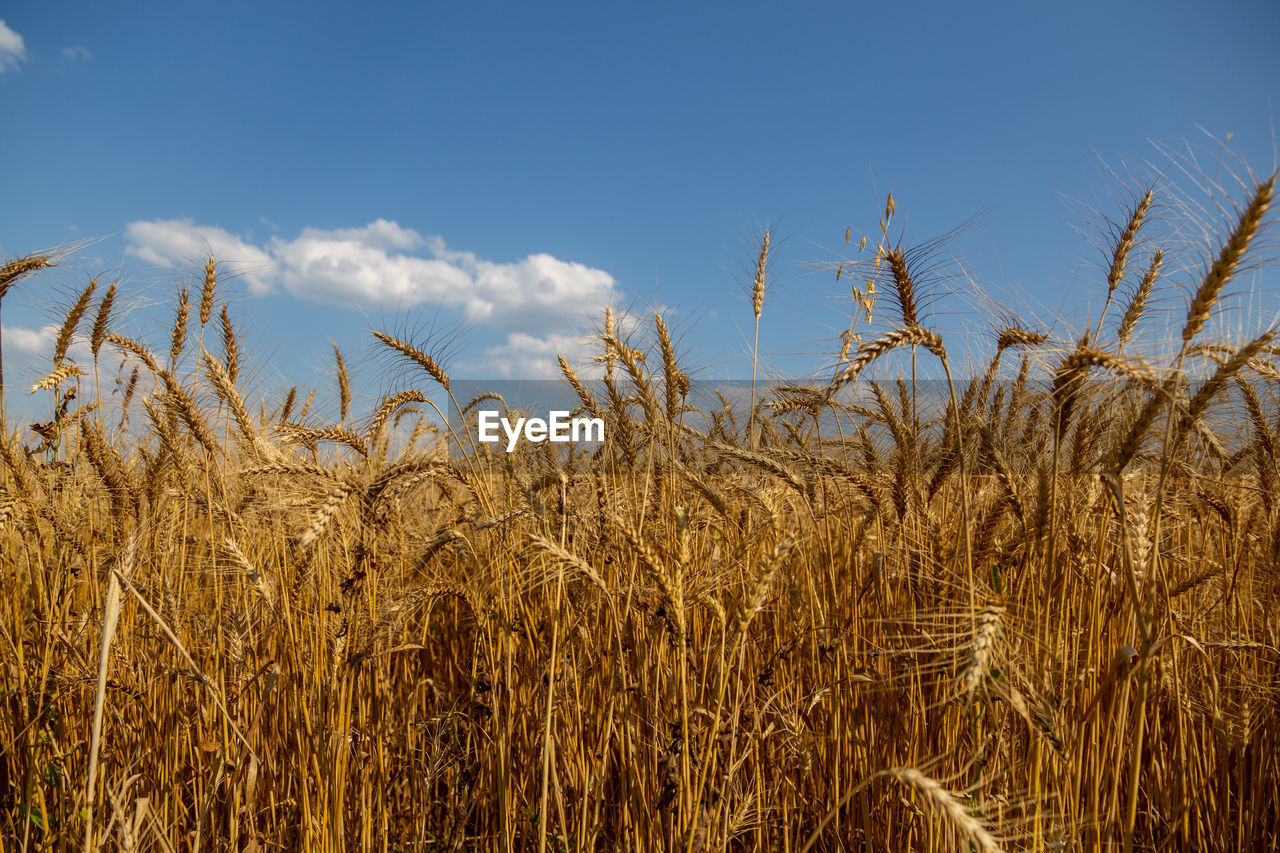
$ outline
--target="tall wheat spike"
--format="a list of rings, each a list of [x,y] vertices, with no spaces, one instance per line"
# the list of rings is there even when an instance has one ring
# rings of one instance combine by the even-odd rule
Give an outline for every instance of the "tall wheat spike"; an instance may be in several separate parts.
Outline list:
[[[1242,211],[1237,224],[1204,276],[1190,304],[1185,325],[1181,336],[1184,350],[1202,329],[1208,320],[1213,307],[1226,284],[1236,274],[1249,247],[1259,230],[1272,200],[1276,177],[1275,173],[1258,185],[1248,203]]]

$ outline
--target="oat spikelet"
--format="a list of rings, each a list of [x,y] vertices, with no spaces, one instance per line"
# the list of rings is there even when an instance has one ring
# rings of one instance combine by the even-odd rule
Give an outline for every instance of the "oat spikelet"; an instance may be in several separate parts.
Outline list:
[[[1205,275],[1191,303],[1182,336],[1184,349],[1203,328],[1224,286],[1238,270],[1242,258],[1259,229],[1272,200],[1276,176],[1273,172],[1270,178],[1259,185],[1249,203],[1241,213],[1238,224],[1222,247],[1219,254]]]

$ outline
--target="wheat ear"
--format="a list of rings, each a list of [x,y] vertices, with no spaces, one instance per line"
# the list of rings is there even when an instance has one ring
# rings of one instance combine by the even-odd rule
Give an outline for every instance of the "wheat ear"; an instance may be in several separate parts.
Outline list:
[[[1001,847],[979,818],[973,816],[957,796],[937,781],[915,768],[904,767],[891,769],[888,774],[920,795],[936,812],[940,814],[966,839],[984,853],[1000,853]]]
[[[340,420],[344,421],[348,418],[351,400],[351,391],[348,371],[342,353],[335,343],[333,346],[336,362],[340,401]]]
[[[89,305],[91,299],[97,285],[97,278],[91,280],[74,303],[60,327],[55,339],[53,362],[55,366],[61,365],[66,356],[76,330]]]
[[[1156,250],[1143,278],[1133,295],[1121,319],[1117,334],[1118,340],[1121,346],[1128,342],[1134,329],[1144,312],[1147,301],[1158,277],[1163,263],[1163,254],[1162,250]]]
[[[1259,229],[1272,200],[1276,176],[1274,172],[1270,178],[1258,185],[1249,203],[1241,213],[1238,223],[1204,277],[1190,305],[1186,323],[1182,333],[1183,349],[1203,328],[1224,286],[1238,270],[1241,260]]]
[[[202,329],[210,322],[215,292],[218,281],[218,274],[217,263],[211,253],[205,261],[203,273],[199,311],[199,322]]]
[[[376,330],[371,333],[384,344],[420,366],[438,383],[447,391],[451,388],[449,378],[439,363],[426,353],[409,343],[400,340]]]
[[[825,397],[828,401],[840,387],[856,379],[859,374],[874,361],[896,348],[905,345],[923,345],[941,360],[946,360],[946,352],[941,338],[937,333],[918,326],[901,328],[862,347],[846,369],[840,373],[827,389]]]

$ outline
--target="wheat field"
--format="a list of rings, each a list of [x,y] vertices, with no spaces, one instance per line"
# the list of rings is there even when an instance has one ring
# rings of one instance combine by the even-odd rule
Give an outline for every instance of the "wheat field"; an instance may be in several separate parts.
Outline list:
[[[892,201],[857,262],[836,271],[853,289],[855,322],[823,383],[759,385],[747,410],[690,406],[691,383],[663,316],[628,334],[611,313],[602,319],[593,383],[560,362],[583,411],[606,421],[607,441],[590,452],[476,444],[463,426],[478,401],[458,400],[432,342],[377,331],[372,342],[411,379],[368,411],[356,411],[343,353],[335,352],[336,385],[250,399],[242,378],[252,364],[221,288],[226,272],[213,257],[177,295],[169,339],[146,342],[118,329],[117,288],[88,284],[68,309],[36,398],[51,400],[48,422],[7,426],[0,443],[0,564],[7,593],[0,621],[0,845],[3,850],[620,851],[1276,850],[1278,835],[1280,512],[1276,491],[1280,350],[1270,331],[1238,341],[1216,338],[1216,313],[1233,283],[1266,261],[1275,176],[1248,180],[1202,258],[1173,258],[1146,236],[1159,190],[1140,192],[1116,217],[1099,283],[1106,305],[1075,332],[1051,334],[1011,319],[988,336],[989,363],[963,370],[921,306],[922,254],[891,239]],[[55,254],[16,258],[0,269],[0,294],[57,273]],[[758,342],[771,248],[767,233],[753,262],[752,308]],[[124,393],[107,394],[106,364],[126,359]],[[1148,315],[1156,300],[1177,305],[1177,322],[1164,328]],[[944,394],[920,396],[914,371],[938,377]],[[86,341],[93,363],[69,357],[74,340]]]

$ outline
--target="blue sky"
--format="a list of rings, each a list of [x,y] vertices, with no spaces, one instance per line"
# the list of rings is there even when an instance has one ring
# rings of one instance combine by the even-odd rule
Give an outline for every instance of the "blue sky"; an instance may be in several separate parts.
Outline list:
[[[1169,151],[1200,145],[1212,170],[1216,137],[1230,142],[1260,174],[1275,168],[1276,95],[1280,93],[1280,5],[1273,2],[1016,4],[812,3],[381,4],[362,12],[340,3],[103,4],[44,0],[5,4],[0,32],[0,105],[8,121],[0,142],[0,255],[8,257],[74,240],[94,239],[65,269],[15,289],[3,302],[6,382],[16,397],[46,349],[52,304],[93,274],[118,275],[133,311],[124,326],[162,348],[173,290],[206,242],[225,260],[240,262],[233,309],[257,350],[263,384],[324,381],[335,341],[359,363],[372,327],[431,330],[451,340],[449,368],[472,377],[543,372],[558,348],[576,355],[602,304],[668,312],[694,365],[714,377],[749,375],[751,311],[740,270],[763,223],[777,222],[781,237],[761,331],[763,359],[783,372],[807,372],[831,360],[850,315],[848,285],[812,265],[836,260],[846,228],[871,233],[892,190],[905,242],[927,238],[986,213],[955,245],[969,275],[996,300],[1049,320],[1099,304],[1097,220],[1071,198],[1118,219],[1139,166],[1165,169]],[[932,303],[932,324],[952,333],[985,329],[983,311],[954,296]],[[379,377],[370,365],[361,378],[375,393]]]

